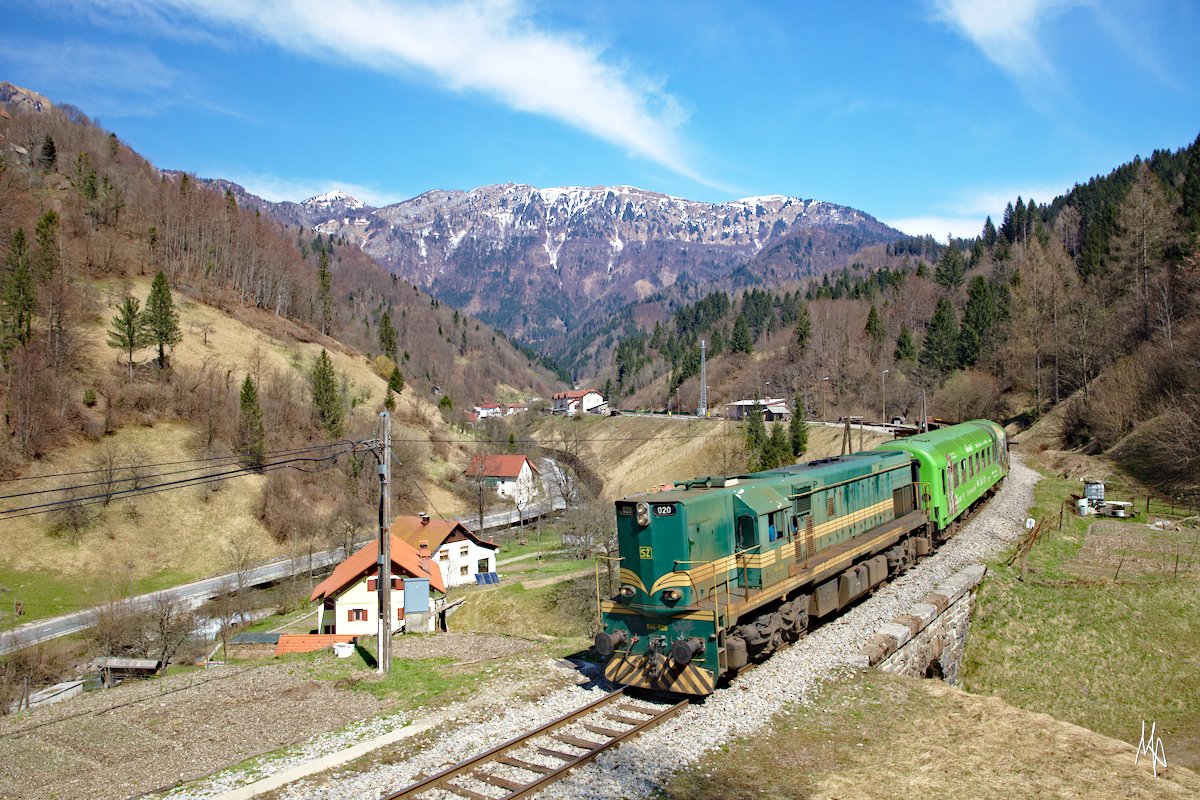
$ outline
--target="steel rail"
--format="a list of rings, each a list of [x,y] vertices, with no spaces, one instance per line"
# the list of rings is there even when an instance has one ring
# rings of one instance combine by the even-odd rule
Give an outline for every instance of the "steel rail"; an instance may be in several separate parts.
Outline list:
[[[589,731],[606,738],[605,742],[593,742],[575,737],[561,736],[559,741],[585,751],[577,755],[533,746],[532,741],[579,720],[626,696],[625,689],[620,689],[525,733],[419,781],[393,794],[388,795],[382,800],[401,800],[414,797],[428,791],[446,791],[469,799],[484,798],[488,800],[518,800],[529,796],[564,777],[571,770],[619,743],[651,728],[682,710],[690,701],[684,700],[660,710],[631,706],[627,709],[646,716],[644,720],[608,715],[610,719],[632,726],[626,730],[618,731],[594,725],[585,725]],[[505,753],[525,746],[535,747],[541,754],[563,761],[563,765],[556,768],[505,757]],[[523,783],[478,771],[480,767],[491,762],[537,774],[531,782]],[[508,790],[501,798],[493,798],[451,783],[454,778],[465,776]]]

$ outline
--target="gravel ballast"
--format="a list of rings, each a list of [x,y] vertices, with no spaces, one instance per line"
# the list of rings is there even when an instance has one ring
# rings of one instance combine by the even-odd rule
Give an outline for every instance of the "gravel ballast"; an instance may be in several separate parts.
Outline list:
[[[1010,477],[989,504],[935,554],[858,605],[814,631],[806,639],[735,679],[730,685],[646,734],[602,755],[538,796],[566,800],[645,796],[659,788],[672,773],[729,740],[752,733],[788,705],[807,702],[826,679],[861,663],[860,648],[879,627],[905,611],[926,593],[964,567],[989,560],[1023,532],[1026,513],[1031,504],[1038,475],[1013,456]],[[303,781],[284,788],[279,797],[290,799],[353,800],[382,797],[416,780],[570,711],[600,696],[602,691],[573,688],[556,691],[533,703],[514,706],[487,721],[451,727],[411,759]]]

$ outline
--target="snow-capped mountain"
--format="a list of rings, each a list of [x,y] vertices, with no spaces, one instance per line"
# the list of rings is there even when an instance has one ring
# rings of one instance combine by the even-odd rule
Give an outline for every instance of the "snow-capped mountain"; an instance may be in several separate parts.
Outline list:
[[[835,204],[780,195],[758,196],[711,205],[627,186],[542,188],[506,183],[464,191],[434,190],[395,205],[349,214],[341,211],[315,226],[324,233],[345,236],[403,278],[468,311],[530,341],[572,327],[589,309],[637,299],[669,286],[685,275],[697,282],[720,280],[739,267],[769,266],[790,276],[821,272],[864,245],[893,240],[901,234],[859,211]]]

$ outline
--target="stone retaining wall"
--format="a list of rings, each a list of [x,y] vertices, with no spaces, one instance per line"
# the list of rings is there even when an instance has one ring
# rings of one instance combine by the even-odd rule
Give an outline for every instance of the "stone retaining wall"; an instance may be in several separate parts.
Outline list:
[[[983,565],[971,565],[955,574],[903,614],[881,627],[860,652],[867,664],[888,672],[916,677],[935,677],[956,685],[970,622],[974,589],[987,573]]]

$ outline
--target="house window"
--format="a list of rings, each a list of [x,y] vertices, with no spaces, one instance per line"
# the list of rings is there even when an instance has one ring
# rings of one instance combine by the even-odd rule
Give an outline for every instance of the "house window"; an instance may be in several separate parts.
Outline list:
[[[480,573],[485,573],[490,572],[489,559],[485,558],[479,560],[477,564],[477,571]]]
[[[367,589],[369,592],[373,592],[377,591],[377,579],[373,578],[369,578],[367,581]]]
[[[469,572],[469,565],[462,565],[460,568],[460,576],[468,576]]]
[[[448,550],[441,550],[438,556],[438,560],[444,562],[449,561],[449,554]]]
[[[469,545],[463,545],[460,549],[460,556],[465,557],[469,556]]]
[[[354,608],[356,609],[348,609],[348,621],[368,621],[368,609]]]
[[[391,589],[396,590],[402,589],[402,582],[401,578],[392,575],[391,582]]]

